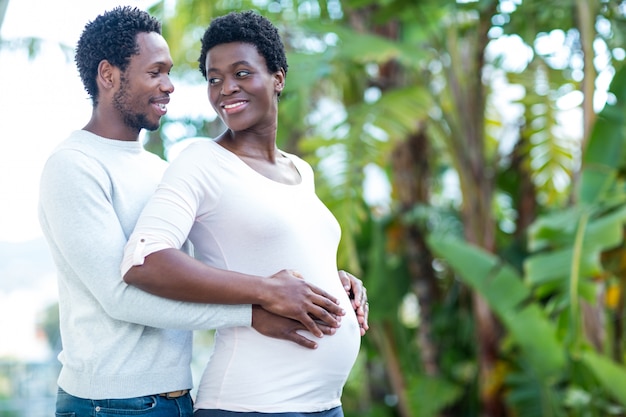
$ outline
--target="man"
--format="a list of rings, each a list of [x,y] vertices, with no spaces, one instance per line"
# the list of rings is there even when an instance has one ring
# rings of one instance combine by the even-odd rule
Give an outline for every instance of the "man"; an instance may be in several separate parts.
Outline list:
[[[183,303],[156,297],[124,283],[119,271],[123,248],[145,203],[154,191],[166,166],[165,162],[144,150],[138,139],[141,129],[157,130],[174,88],[169,78],[172,61],[158,21],[136,8],[118,7],[101,15],[86,25],[77,46],[76,61],[81,78],[93,104],[92,116],[83,129],[75,132],[52,153],[43,170],[40,188],[40,222],[58,269],[60,320],[63,349],[59,356],[62,366],[58,382],[57,415],[91,416],[106,412],[120,415],[191,416],[191,330],[251,325],[264,334],[294,341],[306,347],[314,347],[314,341],[304,340],[295,331],[306,328],[318,336],[332,333],[342,312],[332,297],[294,277],[291,271],[280,271],[271,279],[261,279],[257,287],[235,299],[228,299],[229,305]],[[217,281],[212,302],[220,302],[223,288]],[[275,279],[288,289],[279,294],[272,294]],[[258,306],[253,309],[251,304],[258,304],[291,318],[276,316]],[[224,272],[234,283],[240,278]],[[310,314],[322,320],[325,325],[311,319]]]

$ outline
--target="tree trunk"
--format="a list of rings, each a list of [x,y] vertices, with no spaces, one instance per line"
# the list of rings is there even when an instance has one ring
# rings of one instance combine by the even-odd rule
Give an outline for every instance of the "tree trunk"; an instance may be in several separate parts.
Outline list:
[[[431,329],[433,305],[440,299],[436,276],[432,266],[433,257],[426,244],[425,233],[418,224],[403,224],[403,231],[407,261],[413,289],[418,299],[420,308],[420,324],[418,330],[418,344],[423,368],[426,374],[433,376],[439,374],[437,347],[432,338]],[[428,138],[424,135],[426,130],[422,128],[404,142],[398,144],[393,153],[394,183],[394,189],[400,204],[400,216],[412,210],[419,204],[428,204],[429,194],[428,186],[430,177]]]
[[[467,241],[492,253],[495,253],[495,235],[496,225],[492,210],[493,192],[495,182],[493,166],[485,146],[485,88],[483,83],[484,53],[489,40],[488,31],[491,26],[491,18],[497,10],[498,1],[491,1],[481,10],[475,31],[458,32],[458,28],[448,31],[449,35],[445,40],[448,52],[452,59],[448,73],[448,80],[454,105],[454,113],[450,115],[450,123],[453,127],[451,152],[456,153],[457,171],[460,180],[463,203],[461,214]],[[480,400],[483,416],[488,417],[501,417],[506,416],[502,387],[496,372],[501,334],[500,326],[485,300],[475,291],[472,296],[474,317],[476,325],[476,338],[478,355]]]

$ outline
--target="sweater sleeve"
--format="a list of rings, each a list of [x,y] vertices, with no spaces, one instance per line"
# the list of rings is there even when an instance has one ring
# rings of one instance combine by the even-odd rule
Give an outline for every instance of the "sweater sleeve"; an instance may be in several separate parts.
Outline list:
[[[61,151],[51,156],[44,169],[40,187],[40,214],[43,226],[47,231],[47,237],[60,270],[60,285],[72,287],[72,294],[82,293],[88,297],[92,296],[106,313],[115,319],[153,327],[183,329],[207,329],[246,325],[251,325],[251,305],[210,305],[180,302],[155,296],[126,284],[122,279],[119,268],[122,258],[126,237],[113,201],[113,192],[110,178],[105,167],[91,157],[76,151]],[[131,175],[127,181],[134,181]]]

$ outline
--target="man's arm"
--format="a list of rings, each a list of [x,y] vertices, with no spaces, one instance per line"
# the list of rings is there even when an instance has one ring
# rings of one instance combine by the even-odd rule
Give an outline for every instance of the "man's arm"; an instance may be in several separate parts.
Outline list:
[[[115,319],[153,327],[179,329],[210,329],[234,326],[250,326],[251,318],[251,305],[206,305],[168,300],[142,291],[123,282],[118,272],[126,237],[109,195],[111,187],[109,177],[99,164],[81,152],[64,150],[52,156],[46,164],[41,178],[40,205],[42,222],[51,248],[55,253],[55,260],[64,271],[59,271],[62,284],[83,292],[101,306],[106,313]]]
[[[299,330],[307,330],[302,323],[298,321],[279,316],[264,310],[261,306],[254,305],[252,315],[252,327],[260,333],[266,336],[291,341],[307,348],[314,349],[318,346],[317,342],[311,340],[298,333]],[[325,335],[332,335],[336,332],[336,328],[328,326],[324,323],[318,322],[319,327]]]

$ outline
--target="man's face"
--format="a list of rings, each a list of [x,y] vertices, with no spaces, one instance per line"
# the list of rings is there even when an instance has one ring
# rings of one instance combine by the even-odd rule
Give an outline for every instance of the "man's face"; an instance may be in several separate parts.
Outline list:
[[[161,117],[167,113],[166,106],[169,102],[169,96],[174,89],[169,77],[169,73],[173,65],[168,46],[163,37],[155,32],[137,34],[137,41],[139,48],[139,53],[131,57],[130,63],[121,76],[119,89],[115,93],[113,99],[113,107],[119,111],[126,125],[138,132],[143,128],[150,130],[158,129]]]

